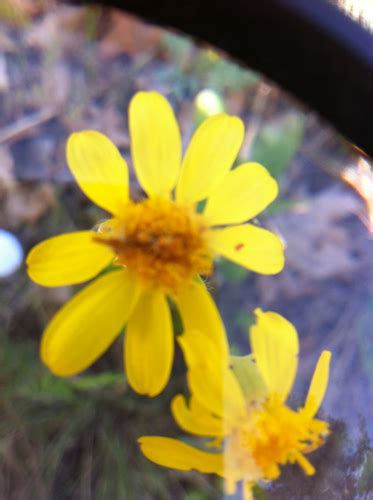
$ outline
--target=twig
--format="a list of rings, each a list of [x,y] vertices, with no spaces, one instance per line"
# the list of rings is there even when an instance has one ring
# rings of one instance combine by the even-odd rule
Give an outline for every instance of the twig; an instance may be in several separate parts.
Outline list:
[[[9,141],[21,138],[26,135],[34,128],[54,118],[58,114],[58,110],[54,108],[46,108],[34,113],[23,117],[14,123],[0,130],[0,144]]]
[[[262,123],[264,113],[268,103],[268,98],[274,89],[265,82],[259,82],[257,88],[252,107],[252,115],[248,124],[247,124],[245,137],[243,143],[241,150],[240,157],[241,160],[247,159],[250,155],[253,144]]]

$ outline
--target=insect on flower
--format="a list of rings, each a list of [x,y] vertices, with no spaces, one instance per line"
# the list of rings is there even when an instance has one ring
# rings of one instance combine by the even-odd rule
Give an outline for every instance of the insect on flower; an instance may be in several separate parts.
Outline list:
[[[314,475],[314,468],[305,456],[322,445],[329,432],[328,422],[314,418],[324,398],[328,382],[330,351],[323,351],[318,361],[304,406],[295,411],[285,403],[293,385],[297,369],[298,357],[298,335],[293,325],[280,315],[273,312],[265,312],[256,309],[257,322],[250,330],[252,356],[230,358],[219,351],[206,332],[189,331],[178,337],[188,365],[188,384],[191,395],[188,405],[183,395],[176,396],[172,402],[172,413],[179,426],[185,431],[198,436],[214,438],[207,444],[209,451],[198,449],[175,439],[156,436],[144,436],[139,439],[141,450],[148,459],[160,465],[181,470],[195,470],[205,473],[214,473],[224,478],[227,494],[235,493],[237,483],[242,482],[245,499],[252,499],[252,486],[259,481],[271,481],[280,477],[280,466],[289,463],[297,463],[307,475]]]
[[[172,299],[178,308],[185,328],[200,328],[216,334],[215,341],[227,350],[225,335],[215,305],[198,276],[212,274],[214,256],[221,255],[255,272],[273,274],[281,271],[284,264],[283,246],[276,235],[267,230],[245,222],[266,208],[277,197],[278,185],[264,167],[256,163],[247,163],[230,170],[243,141],[244,128],[240,118],[221,114],[209,118],[197,129],[183,158],[180,133],[172,108],[164,97],[155,92],[138,92],[132,100],[129,109],[129,123],[133,164],[138,180],[148,197],[138,202],[132,201],[129,194],[128,166],[115,146],[105,135],[93,130],[73,133],[67,142],[67,162],[81,190],[97,205],[112,215],[95,230],[79,231],[50,238],[33,248],[26,259],[30,278],[43,286],[60,286],[80,283],[94,278],[110,264],[116,269],[102,275],[77,294],[54,316],[44,332],[41,344],[41,358],[55,375],[71,376],[89,367],[112,343],[126,324],[124,357],[128,381],[137,393],[155,396],[163,389],[169,379],[174,353],[173,330],[168,300]],[[207,200],[203,212],[197,212],[197,202]]]

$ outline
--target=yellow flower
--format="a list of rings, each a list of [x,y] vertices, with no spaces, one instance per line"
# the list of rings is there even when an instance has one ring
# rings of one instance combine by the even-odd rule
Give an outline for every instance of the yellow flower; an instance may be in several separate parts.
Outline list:
[[[96,231],[81,231],[50,238],[33,248],[27,258],[28,272],[31,279],[44,286],[60,286],[80,283],[93,278],[110,264],[116,267],[114,272],[106,273],[77,294],[53,318],[44,333],[41,344],[41,358],[53,373],[60,376],[71,376],[87,368],[109,347],[126,324],[125,347],[125,363],[129,383],[138,393],[156,396],[168,382],[173,359],[174,346],[171,316],[167,299],[171,298],[177,305],[185,328],[205,329],[214,333],[216,342],[227,350],[225,333],[214,304],[198,276],[211,274],[214,255],[221,255],[251,270],[265,274],[278,273],[284,266],[283,246],[275,234],[254,225],[243,223],[256,215],[275,199],[278,191],[277,183],[260,164],[247,163],[229,171],[241,145],[245,133],[240,118],[222,114],[211,117],[197,129],[182,160],[181,137],[173,111],[166,99],[156,92],[138,92],[130,103],[129,120],[133,162],[138,181],[149,197],[136,203],[130,199],[127,164],[111,141],[97,130],[72,133],[67,144],[67,162],[80,188],[97,205],[109,212],[112,217],[100,224]],[[207,199],[203,213],[197,213],[196,204]]]
[[[280,466],[289,463],[298,463],[307,475],[315,474],[314,468],[305,456],[322,445],[329,431],[328,423],[314,418],[321,404],[327,388],[331,352],[323,351],[318,361],[304,406],[295,411],[285,404],[293,385],[297,369],[298,355],[298,335],[293,325],[280,315],[273,312],[262,312],[259,308],[256,312],[257,321],[250,331],[252,356],[230,358],[222,353],[205,332],[188,331],[179,338],[188,366],[188,383],[191,394],[189,406],[183,395],[177,395],[172,402],[172,413],[179,426],[185,431],[195,435],[215,438],[206,446],[217,449],[215,453],[201,450],[174,439],[155,436],[146,436],[139,439],[142,451],[147,458],[160,465],[181,470],[197,470],[201,472],[217,474],[225,479],[227,494],[234,494],[238,482],[242,481],[246,499],[252,498],[252,486],[260,480],[269,481],[277,479],[280,474]]]

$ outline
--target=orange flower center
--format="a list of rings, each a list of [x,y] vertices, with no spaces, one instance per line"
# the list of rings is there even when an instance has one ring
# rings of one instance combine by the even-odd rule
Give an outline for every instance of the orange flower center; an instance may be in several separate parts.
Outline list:
[[[117,263],[134,272],[146,286],[163,288],[166,293],[176,293],[180,287],[188,282],[197,274],[208,275],[212,273],[212,256],[207,241],[208,227],[202,215],[177,205],[171,201],[163,199],[149,199],[138,203],[129,203],[122,217],[109,220],[100,225],[97,239],[113,248],[117,255]]]
[[[307,475],[313,475],[314,468],[304,455],[318,448],[324,443],[324,439],[328,433],[328,424],[320,420],[309,418],[302,410],[295,412],[282,403],[271,403],[267,402],[260,410],[254,409],[249,415],[247,421],[243,422],[229,438],[226,444],[230,450],[230,456],[234,457],[236,471],[240,470],[251,482],[257,475],[257,480],[263,479],[268,481],[277,479],[280,474],[280,466],[289,463],[298,463]]]

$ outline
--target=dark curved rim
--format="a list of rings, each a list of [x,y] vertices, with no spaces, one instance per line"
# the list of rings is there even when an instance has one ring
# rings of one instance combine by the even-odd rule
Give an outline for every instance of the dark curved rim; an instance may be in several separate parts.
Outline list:
[[[214,45],[222,49],[251,68],[257,70],[305,103],[333,125],[345,136],[368,154],[373,157],[373,36],[359,24],[349,18],[334,5],[324,0],[189,0],[182,2],[171,0],[109,0],[109,4],[135,14],[147,20],[165,27],[175,28]],[[90,1],[78,0],[72,3],[99,3]]]

